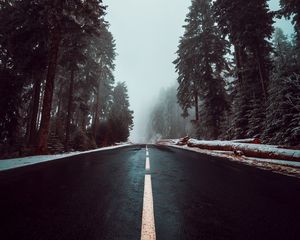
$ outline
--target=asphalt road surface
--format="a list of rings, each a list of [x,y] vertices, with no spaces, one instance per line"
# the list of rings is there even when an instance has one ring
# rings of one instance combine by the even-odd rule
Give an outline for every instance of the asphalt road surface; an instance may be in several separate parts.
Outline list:
[[[144,144],[111,150],[84,154],[46,163],[0,172],[0,240],[16,239],[21,240],[62,240],[141,239],[144,199],[144,183],[146,174],[152,181],[152,191],[153,209],[156,239],[163,240],[190,239],[300,239],[300,179],[281,175],[219,158],[173,148],[149,145],[149,170],[145,169],[146,152]]]

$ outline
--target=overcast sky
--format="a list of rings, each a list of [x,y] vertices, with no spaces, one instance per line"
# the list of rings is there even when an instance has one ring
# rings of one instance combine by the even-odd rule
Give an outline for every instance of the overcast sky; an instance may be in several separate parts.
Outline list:
[[[116,42],[116,48],[117,52],[115,77],[116,81],[125,81],[128,87],[131,108],[134,112],[134,123],[135,125],[130,137],[133,142],[144,142],[145,129],[147,122],[148,112],[152,104],[157,98],[162,88],[167,87],[175,83],[177,77],[172,62],[176,57],[175,53],[177,49],[179,38],[183,33],[182,26],[190,4],[192,0],[104,0],[104,4],[108,6],[106,18],[111,25],[110,29]],[[293,29],[290,23],[284,20],[277,23],[284,30],[286,34],[291,34]],[[279,0],[270,0],[271,9],[277,9]]]

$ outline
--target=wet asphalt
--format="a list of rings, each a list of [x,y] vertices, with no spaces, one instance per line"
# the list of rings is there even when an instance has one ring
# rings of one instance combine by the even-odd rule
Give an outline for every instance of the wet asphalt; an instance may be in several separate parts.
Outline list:
[[[143,202],[144,180],[145,174],[151,174],[153,195],[156,236],[158,240],[197,239],[300,239],[300,179],[282,175],[244,165],[224,159],[164,146],[148,145],[151,170],[145,171],[145,145],[137,145],[111,150],[84,154],[46,163],[0,172],[0,240],[57,240],[61,240],[140,239]]]

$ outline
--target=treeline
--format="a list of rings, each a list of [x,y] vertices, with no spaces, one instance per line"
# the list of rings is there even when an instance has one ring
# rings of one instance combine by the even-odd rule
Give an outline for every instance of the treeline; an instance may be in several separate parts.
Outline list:
[[[177,101],[176,96],[177,88],[175,85],[163,90],[162,89],[159,95],[160,96],[157,101],[150,109],[148,121],[146,128],[147,135],[146,138],[149,142],[155,142],[161,138],[168,139],[172,139],[181,137],[187,135],[191,136],[194,135],[194,131],[193,126],[191,123],[192,118],[190,117],[183,118],[181,114],[181,109]]]
[[[300,144],[300,6],[298,0],[280,0],[281,8],[277,13],[270,11],[266,0],[253,0],[249,1],[233,0],[193,0],[185,21],[185,32],[180,40],[177,53],[177,58],[174,62],[178,76],[179,87],[177,93],[178,102],[183,110],[183,115],[187,117],[189,108],[194,111],[194,125],[197,137],[205,139],[235,139],[253,137],[258,137],[268,143],[277,144],[296,145]],[[295,34],[292,39],[284,35],[281,29],[273,29],[274,19],[283,17],[291,18],[295,28]]]
[[[100,0],[18,0],[7,0],[1,2],[0,7],[0,149],[0,155],[10,156],[20,154],[42,154],[53,152],[76,150],[83,150],[111,144],[120,141],[126,141],[132,126],[132,113],[129,109],[127,89],[125,83],[118,83],[115,87],[113,72],[116,53],[114,39],[109,30],[109,23],[104,19],[105,13],[105,7]]]

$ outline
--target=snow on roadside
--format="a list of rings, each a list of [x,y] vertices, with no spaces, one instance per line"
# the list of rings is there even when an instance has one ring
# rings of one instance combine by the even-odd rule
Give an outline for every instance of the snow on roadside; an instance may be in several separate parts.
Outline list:
[[[299,150],[295,150],[282,148],[277,148],[279,147],[275,145],[257,144],[241,143],[230,141],[208,141],[192,139],[189,139],[188,144],[189,146],[194,147],[207,148],[205,147],[217,148],[227,150],[235,150],[235,149],[243,151],[246,153],[251,154],[249,157],[257,157],[256,154],[259,153],[264,154],[270,158],[273,159],[273,158],[281,160],[293,160],[300,159],[300,152]]]
[[[105,147],[81,152],[80,151],[67,153],[52,155],[43,155],[31,156],[22,158],[6,159],[0,160],[0,171],[16,168],[40,163],[49,161],[56,160],[72,156],[95,152],[109,150],[119,148],[132,145],[127,143],[125,144],[120,144],[116,146]]]
[[[278,173],[286,175],[300,178],[300,162],[282,160],[272,159],[266,159],[249,157],[241,156],[236,156],[233,151],[228,151],[212,150],[202,149],[194,147],[190,147],[186,145],[181,146],[177,145],[170,141],[167,143],[162,144],[173,147],[186,150],[205,154],[213,156],[225,158],[236,162],[248,165],[257,167],[261,169],[268,170]],[[173,141],[176,142],[176,140]]]
[[[255,161],[260,162],[276,164],[283,165],[287,166],[296,167],[300,168],[300,162],[290,161],[283,160],[271,159],[255,158],[251,157],[247,157],[247,160],[251,161]]]

